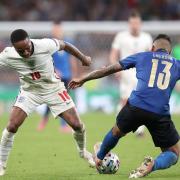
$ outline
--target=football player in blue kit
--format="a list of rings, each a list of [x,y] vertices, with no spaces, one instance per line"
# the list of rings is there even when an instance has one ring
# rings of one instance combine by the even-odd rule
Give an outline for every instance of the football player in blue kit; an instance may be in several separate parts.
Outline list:
[[[116,122],[114,126],[106,135],[95,158],[97,168],[101,166],[103,159],[110,150],[116,146],[120,138],[124,136],[131,131],[135,132],[138,127],[142,125],[145,125],[149,131],[156,147],[160,147],[162,152],[154,159],[149,156],[146,157],[140,167],[134,170],[130,173],[129,178],[136,178],[143,177],[152,172],[157,170],[169,168],[171,166],[177,163],[180,151],[179,142],[179,135],[171,119],[171,116],[169,110],[169,99],[172,91],[176,83],[180,78],[180,61],[178,61],[170,55],[171,51],[171,40],[166,34],[160,34],[154,39],[151,52],[143,52],[128,57],[118,63],[96,70],[81,78],[72,80],[69,84],[69,88],[75,88],[81,86],[86,82],[93,79],[97,79],[124,70],[135,67],[136,69],[136,75],[138,82],[136,89],[131,94],[126,105],[121,110],[117,116]]]

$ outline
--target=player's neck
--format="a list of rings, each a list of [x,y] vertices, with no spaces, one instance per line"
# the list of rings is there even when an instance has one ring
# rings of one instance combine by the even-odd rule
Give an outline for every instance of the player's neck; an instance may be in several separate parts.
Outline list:
[[[140,34],[140,32],[130,31],[130,34],[134,37],[138,37]]]
[[[32,47],[31,52],[31,56],[34,52],[34,45],[32,41],[31,40],[31,45]]]

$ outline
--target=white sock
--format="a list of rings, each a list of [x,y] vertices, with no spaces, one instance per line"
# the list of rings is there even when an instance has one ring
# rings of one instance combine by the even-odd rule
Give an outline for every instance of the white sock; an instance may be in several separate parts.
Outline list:
[[[12,148],[13,143],[14,139],[14,135],[15,133],[8,132],[7,129],[3,129],[5,130],[3,131],[1,140],[0,145],[0,165],[3,165],[1,166],[6,167],[6,165],[9,153],[10,153],[10,151]]]
[[[79,151],[81,157],[81,153],[83,153],[83,152],[86,148],[86,134],[84,126],[84,124],[82,130],[78,131],[74,131],[73,134],[73,136],[76,142],[78,151]]]
[[[136,135],[140,135],[144,133],[145,129],[145,126],[143,125],[139,127],[138,128],[135,132]]]

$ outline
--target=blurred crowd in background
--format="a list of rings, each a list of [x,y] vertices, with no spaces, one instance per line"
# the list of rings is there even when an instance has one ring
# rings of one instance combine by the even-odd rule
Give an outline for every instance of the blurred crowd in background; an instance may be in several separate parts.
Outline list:
[[[127,1],[121,0],[34,0],[1,0],[0,3],[0,20],[3,21],[11,20],[16,21],[20,20],[27,21],[25,20],[34,21],[44,21],[56,19],[60,19],[68,21],[105,21],[109,20],[112,21],[123,20],[127,20],[127,18],[132,9],[137,9],[141,14],[143,20],[176,20],[180,18],[180,0],[125,0]]]
[[[180,0],[126,0],[128,1],[120,0],[35,0],[37,1],[31,0],[0,0],[0,21],[52,21],[56,20],[69,21],[116,21],[127,20],[130,13],[135,9],[139,12],[143,20],[156,20],[160,21],[165,20],[180,20]],[[75,102],[81,114],[92,109],[94,110],[100,109],[107,113],[111,113],[115,110],[120,98],[118,80],[114,76],[110,76],[97,81],[91,81],[82,88],[78,88],[72,96],[76,99]],[[93,61],[91,68],[92,70],[110,63],[109,58],[111,48],[113,40],[116,34],[111,32],[102,33],[93,31],[94,32],[74,32],[72,37],[67,36],[66,32],[62,31],[64,38],[69,40],[83,52],[92,57]],[[14,100],[19,90],[19,82],[17,73],[9,69],[0,67],[0,113],[7,110]],[[180,34],[172,34],[171,36],[173,43],[173,48],[172,55],[178,59],[180,59]],[[180,112],[180,82],[174,94],[173,102],[176,112]],[[89,69],[82,67],[77,60],[76,63],[76,71],[72,70],[73,77],[79,76]],[[2,51],[5,47],[9,45],[9,37],[4,37],[0,39],[0,51]],[[53,33],[50,32],[48,37],[52,37]],[[31,38],[42,38],[38,36],[34,36]],[[59,35],[58,35],[61,40],[63,38]]]

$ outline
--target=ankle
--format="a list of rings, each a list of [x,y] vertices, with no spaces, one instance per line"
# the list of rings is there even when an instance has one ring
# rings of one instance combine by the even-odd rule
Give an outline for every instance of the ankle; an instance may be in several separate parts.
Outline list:
[[[15,134],[16,133],[9,132],[7,128],[6,127],[3,131],[3,136],[5,136],[7,138],[12,138]]]

